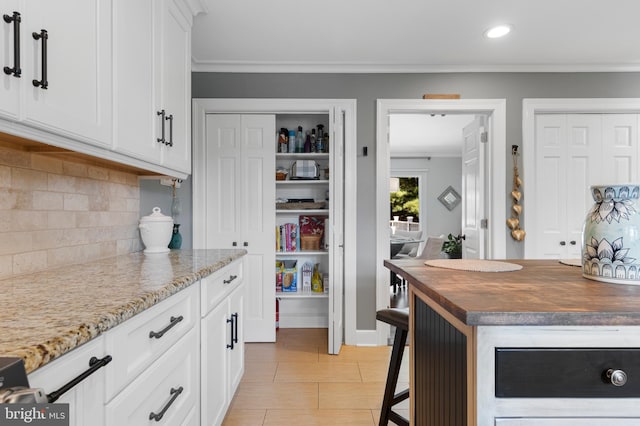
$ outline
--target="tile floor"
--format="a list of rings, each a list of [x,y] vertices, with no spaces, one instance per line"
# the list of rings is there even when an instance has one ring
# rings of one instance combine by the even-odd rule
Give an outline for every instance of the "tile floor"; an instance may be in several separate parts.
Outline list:
[[[223,425],[228,426],[237,425],[248,426],[261,425],[294,426],[337,425],[377,425],[389,363],[391,347],[365,347],[343,346],[340,355],[327,355],[327,329],[279,329],[276,343],[246,343],[245,373],[229,409]],[[398,389],[408,388],[409,351],[405,350]],[[409,400],[396,405],[396,411],[409,418]]]

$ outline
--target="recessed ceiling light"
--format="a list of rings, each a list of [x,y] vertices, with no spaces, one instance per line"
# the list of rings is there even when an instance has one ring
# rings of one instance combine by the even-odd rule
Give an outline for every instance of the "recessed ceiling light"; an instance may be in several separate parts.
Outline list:
[[[504,36],[511,32],[512,27],[509,25],[498,25],[487,30],[484,35],[488,38],[499,38]]]

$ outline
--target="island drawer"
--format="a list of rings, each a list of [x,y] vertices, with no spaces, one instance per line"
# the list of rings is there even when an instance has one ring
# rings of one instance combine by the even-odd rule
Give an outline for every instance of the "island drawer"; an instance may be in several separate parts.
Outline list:
[[[640,397],[640,348],[495,348],[495,397],[568,397],[573,398]]]

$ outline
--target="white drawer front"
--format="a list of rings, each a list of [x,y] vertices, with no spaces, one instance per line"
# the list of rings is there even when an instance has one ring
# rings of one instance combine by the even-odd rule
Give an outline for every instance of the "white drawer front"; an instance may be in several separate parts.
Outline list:
[[[237,260],[210,275],[201,279],[201,314],[202,318],[216,306],[234,289],[242,282],[243,276],[242,260]]]
[[[117,426],[152,426],[194,424],[194,415],[199,412],[198,350],[199,327],[196,327],[161,357],[148,369],[111,401],[106,407],[106,424]],[[160,419],[151,418],[152,413],[155,416],[163,415]]]
[[[198,285],[192,285],[114,328],[107,333],[105,337],[107,352],[113,356],[112,367],[107,373],[106,380],[106,386],[107,402],[111,399],[173,345],[195,325],[198,319]]]

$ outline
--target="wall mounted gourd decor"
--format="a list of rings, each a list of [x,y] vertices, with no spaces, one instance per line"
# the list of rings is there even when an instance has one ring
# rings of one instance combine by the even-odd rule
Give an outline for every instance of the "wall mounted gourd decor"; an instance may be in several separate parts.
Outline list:
[[[518,156],[518,145],[512,145],[513,171],[513,189],[511,193],[512,201],[512,205],[510,218],[507,221],[507,225],[511,230],[511,236],[517,241],[523,241],[526,233],[520,226],[520,220],[519,218],[523,210],[522,206],[520,203],[522,196],[521,186],[523,182],[519,175],[517,158]]]

